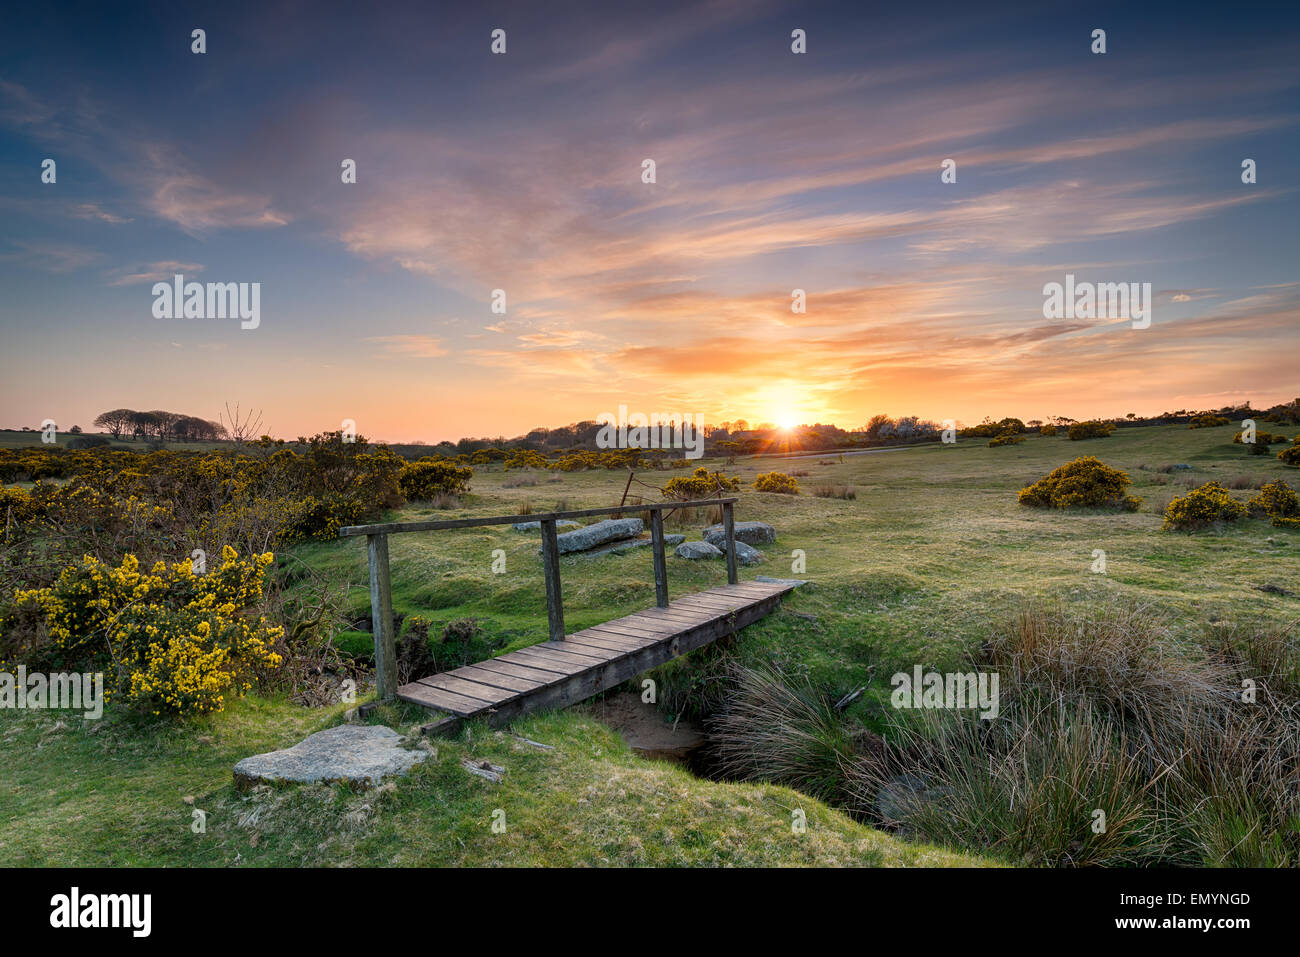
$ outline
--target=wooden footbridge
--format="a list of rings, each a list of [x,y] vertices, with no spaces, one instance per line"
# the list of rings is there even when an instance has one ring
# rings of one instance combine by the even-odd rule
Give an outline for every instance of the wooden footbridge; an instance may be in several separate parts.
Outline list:
[[[679,656],[731,634],[772,612],[794,584],[786,582],[738,582],[734,541],[734,497],[675,503],[658,503],[538,514],[342,527],[341,537],[367,536],[377,692],[380,700],[395,696],[443,715],[424,730],[442,732],[466,718],[480,717],[497,726],[531,711],[573,705]],[[398,687],[387,538],[390,534],[533,522],[540,522],[550,640],[450,671],[424,677]],[[557,520],[614,515],[632,511],[651,513],[651,556],[656,588],[656,607],[570,634],[565,633],[561,589]],[[722,507],[728,583],[669,602],[663,524],[664,511],[713,506]]]

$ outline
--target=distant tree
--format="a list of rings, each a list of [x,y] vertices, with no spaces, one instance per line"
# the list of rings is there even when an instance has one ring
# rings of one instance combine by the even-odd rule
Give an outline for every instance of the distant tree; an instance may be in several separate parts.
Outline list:
[[[70,434],[78,435],[82,433],[82,428],[78,425],[74,425],[69,429]]]
[[[102,413],[94,419],[93,424],[101,429],[105,429],[115,438],[120,438],[124,431],[133,428],[133,418],[137,413],[133,410],[123,408],[109,411]]]

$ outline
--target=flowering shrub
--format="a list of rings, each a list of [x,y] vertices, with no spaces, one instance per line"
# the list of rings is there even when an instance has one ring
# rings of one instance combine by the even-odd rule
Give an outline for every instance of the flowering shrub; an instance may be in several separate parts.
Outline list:
[[[404,467],[399,476],[399,484],[402,494],[409,500],[428,501],[440,494],[456,495],[468,491],[468,483],[473,475],[473,469],[446,461],[420,460]]]
[[[1283,479],[1263,485],[1258,495],[1248,503],[1248,509],[1252,515],[1270,518],[1274,526],[1300,528],[1300,497]]]
[[[1188,429],[1196,429],[1225,426],[1231,424],[1231,420],[1227,417],[1214,415],[1210,413],[1203,413],[1195,416],[1189,421]]]
[[[718,471],[710,472],[704,467],[697,467],[691,476],[677,476],[670,480],[664,488],[665,495],[673,500],[686,501],[694,499],[703,499],[723,492],[739,490],[740,484],[739,479],[729,477]]]
[[[1010,433],[1006,433],[989,440],[988,447],[997,447],[1022,443],[1025,439],[1021,436]]]
[[[1267,432],[1259,429],[1256,433],[1254,444],[1266,446],[1270,444],[1283,443],[1287,441],[1286,437],[1282,435]],[[1243,441],[1244,430],[1235,433],[1232,440],[1234,444],[1245,444]]]
[[[0,623],[0,660],[19,660],[33,668],[106,672],[106,694],[155,713],[186,715],[222,711],[227,700],[248,691],[258,670],[278,667],[282,657],[272,649],[284,632],[251,611],[262,598],[263,574],[274,558],[269,552],[242,561],[231,547],[224,548],[220,568],[198,576],[188,560],[169,566],[160,561],[143,573],[135,556],[128,554],[117,568],[89,556],[65,568],[50,587],[17,591],[13,605]]]
[[[1217,482],[1209,482],[1170,502],[1164,513],[1163,529],[1195,529],[1221,522],[1235,521],[1247,515],[1247,507],[1232,498],[1226,489]]]
[[[1125,472],[1106,466],[1094,456],[1083,456],[1055,470],[1032,485],[1024,488],[1019,493],[1018,500],[1021,505],[1049,508],[1074,508],[1083,507],[1118,508],[1128,511],[1135,511],[1141,502],[1140,498],[1126,494],[1131,481]]]
[[[1045,424],[1041,426],[1039,431],[1041,436],[1050,437],[1057,435],[1057,429],[1055,425],[1049,424]]]
[[[544,469],[548,467],[548,461],[544,455],[534,450],[524,449],[518,449],[509,453],[504,460],[504,468],[508,470],[516,468],[531,468]]]
[[[569,472],[593,468],[619,469],[636,467],[642,463],[641,449],[612,449],[598,452],[586,450],[575,450],[567,452],[548,465],[549,469]]]
[[[799,488],[797,479],[789,474],[774,472],[760,474],[752,485],[754,489],[761,492],[769,492],[785,494],[799,494]]]
[[[1279,452],[1277,458],[1285,464],[1300,467],[1300,434],[1293,440],[1293,444]]]
[[[1075,441],[1096,438],[1108,437],[1116,428],[1115,423],[1095,421],[1077,422],[1069,425],[1068,437],[1071,441]]]

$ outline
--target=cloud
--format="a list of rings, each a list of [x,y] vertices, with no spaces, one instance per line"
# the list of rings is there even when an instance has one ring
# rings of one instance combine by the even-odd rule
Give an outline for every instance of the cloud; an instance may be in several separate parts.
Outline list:
[[[171,281],[176,274],[190,274],[202,272],[205,268],[202,264],[173,261],[162,261],[139,267],[139,271],[133,272],[118,276],[110,281],[109,285],[120,286],[163,281]]]
[[[444,356],[448,353],[439,339],[430,336],[429,335],[394,335],[375,337],[368,337],[364,341],[376,343],[380,346],[385,354],[397,357],[420,358],[434,358]]]

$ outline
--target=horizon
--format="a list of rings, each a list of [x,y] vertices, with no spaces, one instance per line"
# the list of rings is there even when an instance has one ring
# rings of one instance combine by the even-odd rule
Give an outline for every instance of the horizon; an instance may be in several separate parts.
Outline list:
[[[1,333],[5,342],[0,404],[9,420],[82,425],[107,392],[136,394],[145,409],[263,408],[272,434],[296,437],[353,419],[359,432],[396,443],[524,434],[539,423],[588,421],[611,409],[676,410],[711,421],[864,422],[877,411],[943,421],[1081,409],[1105,419],[1146,408],[1220,408],[1250,394],[1287,401],[1297,393],[1300,323],[1297,71],[1268,65],[1294,61],[1296,8],[1233,11],[1097,8],[863,11],[846,4],[709,3],[614,11],[581,3],[546,12],[518,3],[472,12],[396,4],[383,19],[328,5],[304,19],[293,4],[195,14],[158,4],[121,12],[79,6],[21,9],[0,44]],[[259,321],[156,318],[154,283],[258,283]],[[1149,285],[1148,328],[1124,317],[1045,319],[1044,286],[1079,281]],[[1095,27],[1108,31],[1104,56],[1088,49]],[[806,30],[807,53],[791,52],[792,29]],[[489,50],[495,28],[508,31],[504,55]],[[205,53],[190,52],[194,27],[205,29]],[[44,159],[57,160],[56,182],[41,182]],[[341,182],[343,160],[356,161],[356,183]],[[1244,158],[1257,163],[1258,181],[1242,182]],[[505,290],[505,314],[493,313],[494,290]],[[655,182],[643,182],[643,159],[655,160]]]

